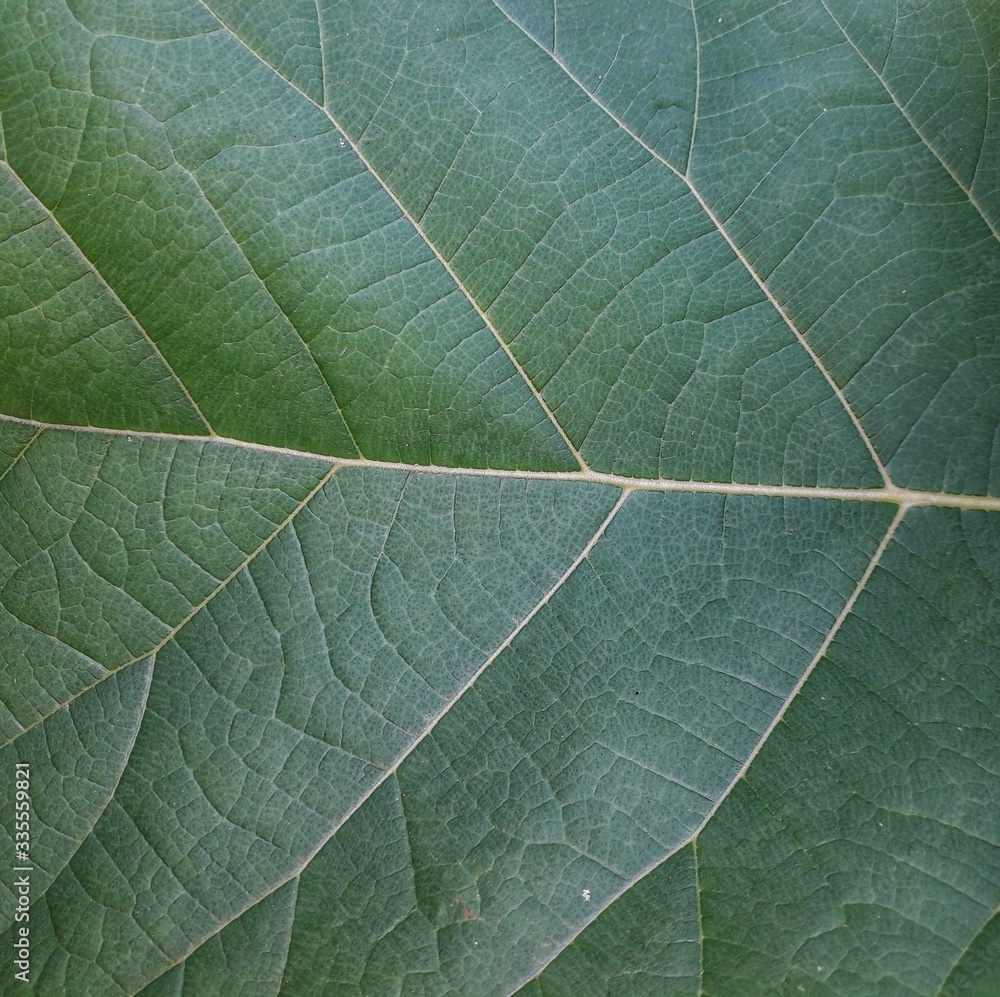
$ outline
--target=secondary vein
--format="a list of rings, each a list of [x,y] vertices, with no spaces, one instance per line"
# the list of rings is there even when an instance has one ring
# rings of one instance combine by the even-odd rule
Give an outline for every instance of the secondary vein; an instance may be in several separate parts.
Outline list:
[[[514,993],[531,980],[537,978],[545,968],[573,943],[599,915],[626,892],[665,863],[670,858],[689,844],[696,844],[698,837],[746,774],[753,762],[800,692],[851,613],[858,598],[867,585],[904,516],[908,506],[902,505],[898,510],[847,600],[814,655],[791,691],[728,786],[694,830],[663,855],[651,863],[623,886],[621,890],[609,896],[578,929],[569,936],[558,949],[550,954],[509,992]]]
[[[164,368],[179,386],[186,400],[209,434],[214,437],[215,431],[188,390],[182,379],[176,373],[148,332],[105,279],[100,272],[62,225],[51,210],[38,198],[23,179],[15,171],[9,162],[3,161],[14,180],[21,186],[34,205],[44,213],[54,226],[61,237],[77,257],[96,278],[115,305],[129,320],[147,342],[153,352]]]
[[[925,134],[917,122],[880,72],[864,54],[849,34],[847,30],[828,5],[827,0],[820,0],[825,10],[853,50],[879,82],[898,110],[921,141],[937,160],[960,189],[988,227],[994,238],[1000,241],[1000,230],[987,215],[984,208],[972,192],[971,187],[964,183],[959,175]]]
[[[486,329],[490,332],[533,396],[582,470],[587,469],[587,464],[518,360],[487,314],[464,285],[455,270],[426,233],[418,220],[406,207],[364,154],[359,145],[340,124],[325,104],[319,104],[274,66],[265,59],[213,10],[205,0],[197,0],[220,25],[220,26],[287,85],[322,113],[350,147],[357,158],[390,198],[402,216],[412,227],[447,273],[456,287],[466,299]]]
[[[0,744],[1,748],[43,723],[47,719],[111,676],[139,662],[152,658],[167,644],[174,639],[179,631],[213,599],[271,543],[297,516],[340,468],[341,463],[335,461],[310,491],[268,535],[257,547],[253,550],[200,601],[192,606],[187,614],[167,631],[157,644],[133,658],[105,671],[101,676],[58,703],[48,712],[40,715],[31,723],[23,727],[15,736]]]
[[[843,391],[811,345],[729,233],[724,224],[708,204],[688,173],[682,172],[646,142],[589,89],[555,53],[548,50],[495,0],[491,0],[498,10],[515,26],[547,55],[574,84],[624,132],[653,158],[666,168],[684,184],[748,275],[753,280],[806,353],[843,408],[866,448],[886,487],[892,487],[892,481],[872,441]]]
[[[187,958],[195,950],[216,935],[253,905],[260,902],[300,875],[313,859],[377,790],[394,775],[405,761],[436,728],[439,723],[474,685],[486,670],[511,644],[522,631],[551,600],[587,558],[632,492],[622,491],[614,505],[577,556],[562,574],[500,644],[456,692],[445,706],[413,740],[410,744],[368,789],[363,792],[353,806],[329,830],[289,873],[267,887],[259,896],[248,902],[239,911],[217,925],[201,939],[192,944],[191,950],[163,969],[164,973]]]

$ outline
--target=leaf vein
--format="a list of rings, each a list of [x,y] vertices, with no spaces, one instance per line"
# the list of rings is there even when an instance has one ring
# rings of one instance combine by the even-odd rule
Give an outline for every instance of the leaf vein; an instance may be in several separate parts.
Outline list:
[[[436,728],[438,724],[498,657],[504,652],[531,621],[551,600],[588,557],[632,492],[624,489],[611,510],[574,560],[519,623],[451,698],[444,708],[412,741],[393,763],[359,797],[354,805],[313,847],[302,859],[290,874],[270,885],[262,894],[225,921],[220,921],[211,932],[192,945],[191,952],[220,932],[252,906],[272,894],[301,873],[324,847],[387,780],[395,777],[401,765]],[[165,968],[163,972],[187,958],[187,953]]]
[[[197,0],[231,36],[305,100],[322,112],[351,148],[357,158],[388,195],[402,215],[425,243],[466,299],[479,319],[490,333],[524,382],[548,419],[582,470],[587,470],[587,465],[582,456],[558,421],[539,391],[530,379],[508,345],[484,310],[464,285],[451,265],[427,235],[419,221],[409,212],[398,197],[366,157],[358,144],[341,126],[327,107],[316,102],[258,53],[203,0]]]
[[[1000,496],[978,495],[914,489],[897,486],[874,488],[855,488],[831,486],[764,484],[632,477],[613,473],[588,470],[562,472],[459,467],[430,464],[413,464],[357,458],[336,458],[335,465],[345,468],[377,468],[413,473],[439,474],[455,476],[507,478],[517,480],[545,480],[609,485],[631,491],[673,492],[741,496],[752,495],[777,498],[794,499],[877,502],[900,505],[941,507],[994,512],[1000,511]],[[68,432],[165,440],[180,443],[199,443],[242,448],[261,453],[275,454],[295,460],[330,462],[331,456],[218,436],[203,437],[164,433],[46,423],[0,413],[0,421]]]
[[[89,271],[93,274],[120,312],[126,316],[135,329],[139,331],[161,364],[179,386],[186,400],[211,437],[216,435],[211,425],[181,379],[176,373],[148,332],[74,240],[69,234],[52,211],[38,198],[9,162],[3,161],[15,181],[20,184],[34,205],[44,213],[52,223],[60,236]]]
[[[346,419],[332,386],[322,366],[316,358],[309,343],[295,326],[273,294],[264,279],[246,253],[240,242],[231,231],[215,205],[208,196],[194,172],[178,164],[178,168],[188,177],[200,193],[203,200],[225,232],[233,246],[278,312],[296,334],[311,362],[321,377],[339,416],[357,453],[361,456],[362,452]]]
[[[849,597],[832,624],[819,648],[778,711],[728,786],[691,834],[679,842],[631,879],[619,893],[610,897],[572,934],[556,949],[551,952],[509,991],[514,993],[531,980],[537,978],[552,961],[574,942],[599,915],[625,892],[653,872],[676,853],[696,840],[738,784],[742,781],[753,762],[774,731],[839,632],[882,557],[905,514],[907,506],[901,505]]]
[[[798,328],[774,294],[729,233],[722,221],[711,208],[689,174],[681,172],[644,140],[623,121],[580,80],[565,63],[539,43],[537,39],[499,5],[496,0],[492,0],[497,9],[528,38],[550,57],[567,77],[624,132],[679,179],[683,182],[750,278],[756,283],[778,315],[805,351],[847,414],[887,487],[892,485],[891,479],[872,441],[842,389],[805,336]]]
[[[272,532],[224,578],[172,628],[164,636],[154,647],[114,668],[107,670],[104,675],[80,689],[47,713],[39,717],[13,737],[0,744],[0,749],[36,727],[60,709],[77,699],[112,675],[154,655],[175,637],[177,633],[264,550],[268,547],[272,540],[282,532],[325,485],[341,466],[340,462],[333,462],[321,479],[281,523],[277,524]],[[70,648],[80,654],[84,653]]]
[[[966,185],[954,169],[930,140],[890,86],[882,72],[871,63],[848,33],[845,27],[830,8],[826,0],[820,0],[822,5],[847,42],[876,78],[901,114],[921,141],[951,177],[983,220],[996,240],[1000,243],[1000,228],[988,217],[984,208],[972,192],[971,187]],[[886,65],[890,55],[887,51]]]

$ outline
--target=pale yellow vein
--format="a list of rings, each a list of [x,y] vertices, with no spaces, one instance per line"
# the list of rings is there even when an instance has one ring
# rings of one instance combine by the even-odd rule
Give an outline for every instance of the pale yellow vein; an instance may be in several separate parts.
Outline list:
[[[8,466],[0,475],[0,481],[1,483],[4,479],[25,456],[30,447],[34,444],[43,431],[43,427],[39,427],[25,443]]]
[[[185,398],[210,435],[215,436],[214,430],[182,380],[173,369],[147,331],[73,239],[52,212],[40,201],[27,184],[16,172],[8,162],[4,162],[10,173],[22,187],[34,205],[46,215],[62,238],[78,258],[95,277],[103,287],[108,296],[146,340],[152,351],[166,370],[179,386]]]
[[[52,710],[39,716],[16,735],[0,744],[0,748],[22,736],[111,676],[139,662],[155,656],[162,648],[176,637],[177,633],[242,571],[286,528],[324,486],[340,467],[339,462],[334,462],[310,491],[270,533],[223,579],[177,623],[168,630],[158,643],[143,653],[106,671],[103,675],[83,687],[55,706]]]
[[[986,224],[995,239],[1000,240],[1000,230],[989,218],[980,202],[939,150],[934,145],[880,72],[865,55],[851,37],[845,27],[829,7],[826,0],[820,0],[827,13],[839,29],[850,46],[879,82],[898,110],[919,138],[957,185]]]
[[[661,866],[674,855],[689,844],[695,844],[699,836],[746,774],[754,761],[801,691],[810,676],[821,661],[846,620],[850,615],[859,596],[863,592],[909,507],[901,505],[852,591],[808,665],[742,765],[731,782],[693,831],[630,880],[616,893],[611,894],[594,910],[593,914],[554,951],[550,953],[509,992],[514,993],[522,986],[542,973],[547,966],[572,944],[601,913],[626,892]]]
[[[592,92],[557,55],[549,51],[494,0],[494,5],[515,26],[550,58],[574,84],[624,132],[653,158],[664,166],[684,184],[749,276],[757,285],[767,300],[804,350],[844,410],[869,453],[872,460],[887,487],[892,485],[891,479],[872,441],[843,391],[805,336],[794,323],[789,315],[732,237],[721,220],[708,204],[688,173],[682,172],[657,151],[615,114],[613,110]]]
[[[327,106],[319,104],[263,57],[212,9],[205,0],[197,0],[227,32],[241,44],[261,63],[304,99],[324,114],[361,163],[390,198],[402,216],[420,237],[466,299],[484,326],[488,330],[521,378],[581,469],[587,469],[587,464],[557,419],[540,392],[533,383],[507,343],[485,311],[465,286],[452,266],[429,237],[418,220],[406,207],[364,154],[360,147],[339,123]]]
[[[274,893],[288,882],[300,875],[312,860],[377,790],[394,775],[405,761],[433,731],[439,723],[474,685],[486,670],[511,644],[524,629],[551,600],[588,557],[631,493],[623,491],[608,514],[574,560],[496,649],[487,657],[475,672],[454,694],[441,712],[436,715],[395,760],[359,797],[355,803],[337,823],[303,856],[292,870],[263,890],[260,895],[227,918],[223,919],[199,940],[192,943],[191,949],[162,970],[163,974],[185,960],[189,955],[255,904]]]
[[[332,402],[357,453],[361,455],[361,450],[345,416],[331,384],[322,366],[317,359],[310,344],[291,321],[250,259],[239,241],[229,228],[213,202],[209,198],[196,175],[179,164],[178,168],[188,177],[196,188],[229,239],[231,244],[274,306],[278,314],[282,316],[301,344],[305,352],[326,388]]]
[[[695,85],[691,132],[687,160],[685,168],[685,174],[689,174],[695,145],[697,127],[699,118],[699,111],[701,84],[701,43],[696,10],[694,0],[690,0],[690,4],[694,35],[695,53]]]
[[[924,506],[993,512],[1000,511],[1000,497],[907,488],[895,485],[874,488],[705,481],[637,477],[597,471],[590,469],[578,471],[544,471],[478,468],[414,464],[358,458],[345,458],[215,436],[205,437],[119,429],[51,424],[0,414],[0,421],[60,431],[168,441],[175,443],[192,442],[234,447],[299,460],[331,462],[343,468],[382,469],[407,473],[597,484],[635,491],[710,494],[734,496],[756,496],[789,499],[877,502],[910,506]]]

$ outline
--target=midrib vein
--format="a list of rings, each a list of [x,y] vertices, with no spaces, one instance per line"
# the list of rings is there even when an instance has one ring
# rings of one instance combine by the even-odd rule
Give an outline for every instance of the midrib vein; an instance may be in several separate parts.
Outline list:
[[[995,239],[1000,243],[1000,230],[990,219],[976,197],[923,131],[882,75],[863,53],[841,22],[829,7],[826,0],[820,0],[822,5],[849,45],[878,81],[897,109],[924,145],[931,153],[960,189],[987,226]]]
[[[756,496],[792,499],[824,499],[842,501],[880,502],[908,507],[927,506],[1000,512],[1000,496],[986,496],[907,488],[894,485],[875,488],[854,488],[829,486],[761,484],[635,477],[587,469],[579,471],[545,471],[472,468],[416,464],[360,458],[345,458],[216,436],[193,436],[142,431],[86,427],[48,423],[0,414],[0,421],[33,427],[37,429],[106,435],[135,439],[159,440],[174,443],[200,443],[234,447],[299,460],[326,462],[337,468],[380,469],[415,474],[434,474],[455,476],[554,481],[603,485],[634,491],[694,493],[734,496]]]
[[[557,950],[551,953],[508,992],[514,994],[526,984],[537,977],[585,931],[588,926],[625,893],[688,845],[696,847],[698,838],[735,788],[745,777],[752,764],[777,727],[838,634],[883,556],[906,512],[906,507],[900,507],[841,610],[833,622],[816,652],[778,711],[766,728],[732,780],[694,830],[624,884],[619,891],[609,896],[601,905],[597,906],[585,922],[566,938]],[[701,916],[700,900],[699,896],[699,925]]]
[[[586,470],[588,465],[559,422],[545,400],[487,314],[466,287],[452,266],[429,237],[420,222],[406,207],[365,155],[360,146],[339,123],[325,104],[319,104],[262,56],[211,8],[205,0],[197,0],[219,25],[260,62],[306,101],[322,113],[348,145],[359,161],[392,201],[401,215],[410,225],[425,244],[502,350],[581,469]],[[325,54],[321,52],[321,56],[325,61]]]
[[[374,782],[301,860],[293,870],[267,887],[259,896],[247,903],[231,917],[222,921],[203,937],[192,944],[190,950],[170,965],[163,967],[160,976],[184,961],[190,954],[215,936],[249,909],[273,894],[291,880],[296,879],[323,848],[360,809],[388,779],[394,776],[406,760],[437,727],[440,722],[475,684],[483,674],[562,588],[589,555],[630,495],[631,491],[623,490],[612,508],[579,553],[556,581],[505,638],[452,696],[446,705],[427,725]]]
[[[555,63],[568,79],[573,83],[628,136],[683,183],[746,272],[807,354],[815,367],[824,379],[844,410],[866,448],[885,485],[891,487],[892,481],[873,443],[843,391],[814,349],[729,233],[724,224],[708,204],[688,173],[679,170],[645,141],[592,92],[555,53],[550,51],[505,10],[496,0],[492,1],[497,10]],[[693,144],[688,159],[693,155]]]
[[[36,195],[8,161],[2,160],[4,165],[32,202],[51,222],[60,236],[89,272],[93,274],[113,303],[143,337],[163,367],[178,385],[191,408],[210,435],[214,438],[215,434],[213,428],[188,390],[182,379],[176,373],[148,332],[66,230],[55,215]]]

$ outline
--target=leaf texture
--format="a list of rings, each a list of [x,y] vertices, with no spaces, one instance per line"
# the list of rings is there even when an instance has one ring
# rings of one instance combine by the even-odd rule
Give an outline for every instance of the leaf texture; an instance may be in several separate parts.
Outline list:
[[[1,0],[0,18],[0,650],[5,855],[14,855],[14,764],[31,768],[31,989],[39,994],[110,995],[877,995],[993,994],[1000,900],[1000,128],[996,105],[1000,18],[988,0],[617,3],[521,0]],[[8,954],[15,947],[17,894],[9,875],[0,888]]]

